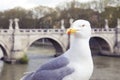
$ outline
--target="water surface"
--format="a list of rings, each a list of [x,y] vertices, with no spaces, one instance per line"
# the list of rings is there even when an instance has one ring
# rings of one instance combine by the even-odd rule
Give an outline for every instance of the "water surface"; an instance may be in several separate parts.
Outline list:
[[[49,47],[40,47],[42,48],[34,47],[30,47],[27,53],[29,59],[29,63],[27,64],[22,65],[20,64],[4,64],[0,62],[0,65],[3,65],[2,69],[0,66],[1,73],[0,74],[0,80],[19,80],[24,74],[26,72],[30,71],[30,72],[35,70],[37,69],[43,64],[49,60],[55,57],[52,57],[55,55],[55,51],[53,47],[47,46]],[[118,58],[113,57],[97,56],[93,56],[94,66],[94,71],[92,76],[90,80],[120,80],[120,57]]]

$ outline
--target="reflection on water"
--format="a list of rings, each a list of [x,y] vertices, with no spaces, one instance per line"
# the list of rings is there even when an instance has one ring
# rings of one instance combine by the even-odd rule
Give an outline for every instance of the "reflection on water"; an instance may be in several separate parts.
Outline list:
[[[18,80],[22,77],[24,72],[31,71],[33,71],[37,69],[41,65],[47,61],[55,57],[52,56],[55,54],[55,49],[54,51],[53,47],[49,47],[45,48],[47,47],[39,48],[35,47],[31,47],[27,53],[28,56],[30,60],[29,61],[28,65],[12,64],[4,64],[2,71],[0,75],[1,75],[0,78],[0,80]],[[94,69],[93,75],[90,80],[120,80],[120,75],[119,77],[120,73],[120,58],[109,57],[99,56],[94,56],[93,58],[95,66]],[[41,53],[45,53],[46,54],[41,54]]]
[[[3,68],[3,70],[1,74],[0,80],[19,80],[19,79],[23,74],[24,70],[25,72],[27,68],[26,65],[17,65],[19,64],[15,65],[5,64]]]

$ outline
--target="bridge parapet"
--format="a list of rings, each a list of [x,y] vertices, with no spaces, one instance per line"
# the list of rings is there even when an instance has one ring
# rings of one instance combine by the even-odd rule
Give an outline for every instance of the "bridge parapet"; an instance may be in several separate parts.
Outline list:
[[[0,34],[12,34],[13,30],[7,29],[0,29]]]
[[[92,33],[107,33],[105,32],[110,33],[114,33],[116,29],[114,28],[108,28],[110,29],[102,28],[92,28]]]
[[[38,33],[47,34],[51,34],[49,33],[55,34],[53,33],[57,34],[59,33],[60,34],[64,34],[66,30],[62,29],[19,29],[19,33],[22,34],[33,34]]]
[[[58,34],[64,34],[66,30],[67,29],[21,29],[17,30],[13,29],[14,30],[6,29],[0,29],[0,34],[12,34],[14,31],[17,35],[17,33],[20,34],[33,34],[37,33],[46,34],[52,34],[50,33],[55,34],[53,33]],[[116,28],[108,28],[110,29],[102,28],[92,28],[92,33],[107,33],[105,32],[109,33],[117,31],[116,30]],[[118,31],[120,31],[119,28]]]

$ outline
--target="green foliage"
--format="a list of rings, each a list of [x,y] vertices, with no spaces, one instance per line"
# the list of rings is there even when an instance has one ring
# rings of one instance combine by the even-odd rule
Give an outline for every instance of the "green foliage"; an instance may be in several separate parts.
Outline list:
[[[18,63],[25,64],[29,63],[28,62],[28,58],[27,55],[24,55],[23,57],[19,59]]]

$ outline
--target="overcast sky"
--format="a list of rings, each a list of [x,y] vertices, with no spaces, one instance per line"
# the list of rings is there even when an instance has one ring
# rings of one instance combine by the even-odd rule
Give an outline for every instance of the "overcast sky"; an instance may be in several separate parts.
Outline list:
[[[52,7],[55,7],[56,5],[62,3],[60,2],[70,1],[72,0],[0,0],[0,11],[2,11],[13,8],[17,6],[18,6],[28,9],[36,6],[41,5]],[[78,0],[76,1],[84,2],[93,1],[91,0]]]

